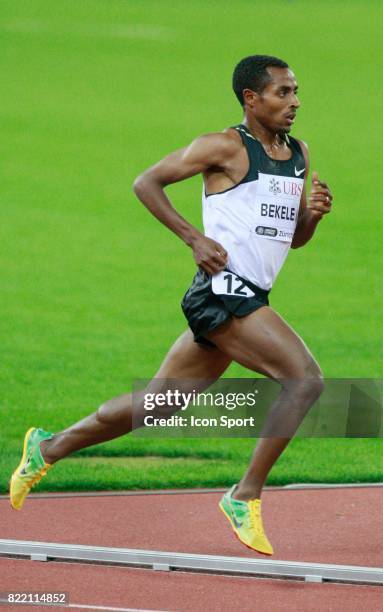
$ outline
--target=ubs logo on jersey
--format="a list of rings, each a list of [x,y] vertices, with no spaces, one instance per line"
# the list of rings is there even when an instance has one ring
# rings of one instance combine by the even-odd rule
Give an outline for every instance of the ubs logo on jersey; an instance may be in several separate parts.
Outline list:
[[[279,184],[279,180],[278,182],[275,178],[271,178],[269,184],[269,191],[276,195],[282,192],[281,191]]]
[[[300,196],[302,192],[302,187],[303,179],[300,183],[296,181],[283,181],[283,193],[290,196]]]
[[[302,192],[302,186],[303,180],[300,182],[292,180],[292,181],[285,180],[281,181],[276,180],[274,177],[269,180],[269,192],[273,193],[275,196],[282,193],[289,196],[300,196]],[[280,182],[282,182],[282,189],[280,183]]]

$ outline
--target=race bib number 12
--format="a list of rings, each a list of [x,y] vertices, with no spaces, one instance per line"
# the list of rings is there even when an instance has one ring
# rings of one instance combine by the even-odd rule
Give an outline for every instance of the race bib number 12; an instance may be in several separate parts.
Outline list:
[[[239,277],[232,273],[227,271],[222,271],[212,277],[212,290],[215,295],[228,295],[236,297],[251,297],[256,294],[248,287],[244,283]]]

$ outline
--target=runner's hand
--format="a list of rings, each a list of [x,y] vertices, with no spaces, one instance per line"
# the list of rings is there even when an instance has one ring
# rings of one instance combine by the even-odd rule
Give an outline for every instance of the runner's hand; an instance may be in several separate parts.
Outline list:
[[[313,170],[312,179],[312,186],[309,198],[309,202],[308,207],[312,212],[314,216],[321,218],[325,214],[329,213],[331,210],[332,201],[333,197],[327,183],[320,181],[317,172]]]
[[[226,250],[217,242],[205,236],[201,235],[195,241],[192,246],[194,258],[198,266],[208,273],[212,275],[223,270],[226,266],[228,257]]]

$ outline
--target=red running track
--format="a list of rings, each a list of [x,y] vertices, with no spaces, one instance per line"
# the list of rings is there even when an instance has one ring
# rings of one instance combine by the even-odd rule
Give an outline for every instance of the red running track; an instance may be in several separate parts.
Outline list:
[[[238,606],[241,610],[308,610],[356,610],[363,606],[370,611],[383,610],[383,587],[325,584],[319,585],[244,577],[234,577],[173,572],[167,573],[145,570],[60,563],[45,563],[1,559],[0,591],[23,588],[35,591],[67,587],[73,603],[94,604],[130,608],[181,611],[228,610]],[[1,525],[0,538],[191,553],[247,557],[261,557],[239,543],[233,535],[226,520],[216,506],[221,494],[214,493],[178,494],[171,495],[139,495],[100,497],[29,497],[21,513],[12,510],[7,500],[0,500]],[[275,550],[274,559],[378,567],[383,566],[381,515],[383,487],[303,490],[266,490],[263,495],[263,515],[265,527]]]
[[[359,612],[382,612],[383,587],[330,584],[307,584],[299,582],[176,572],[163,572],[140,569],[20,560],[0,559],[1,590],[69,592],[69,602],[90,606],[89,610],[96,610],[95,605],[127,609],[184,612]],[[8,612],[25,612],[30,608],[10,606]],[[47,607],[33,606],[30,612],[46,612]],[[8,608],[0,606],[1,612]],[[62,608],[47,608],[56,611]]]
[[[227,521],[217,506],[221,493],[185,494],[176,493],[172,495],[136,495],[101,497],[66,497],[45,498],[29,496],[22,511],[14,511],[5,498],[0,500],[1,523],[0,538],[141,549],[232,556],[263,557],[243,546],[233,535]],[[381,518],[383,503],[383,487],[301,490],[266,490],[263,494],[263,519],[266,531],[273,545],[275,559],[338,564],[383,567],[383,534]]]

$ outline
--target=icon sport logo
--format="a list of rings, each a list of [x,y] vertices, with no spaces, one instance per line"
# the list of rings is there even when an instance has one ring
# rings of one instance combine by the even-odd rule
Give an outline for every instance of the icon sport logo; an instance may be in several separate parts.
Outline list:
[[[305,168],[301,169],[302,170],[297,170],[295,166],[294,168],[295,172],[295,176],[297,176],[297,177],[301,175],[305,170]]]

